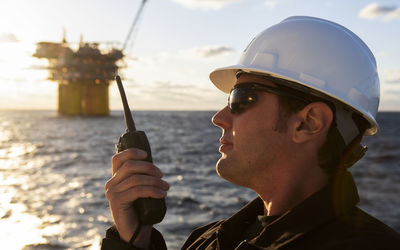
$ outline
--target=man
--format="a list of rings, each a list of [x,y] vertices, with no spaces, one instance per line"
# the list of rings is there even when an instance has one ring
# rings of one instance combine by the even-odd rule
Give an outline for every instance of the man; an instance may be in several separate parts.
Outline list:
[[[265,30],[256,37],[244,51],[239,64],[213,71],[210,75],[211,81],[221,90],[230,94],[228,104],[213,117],[212,122],[223,130],[220,151],[222,155],[216,166],[219,175],[230,182],[252,189],[258,194],[257,198],[227,220],[218,221],[192,231],[182,249],[400,249],[400,237],[395,231],[364,212],[355,206],[358,201],[357,189],[347,168],[361,158],[366,149],[360,145],[362,135],[374,135],[379,130],[375,119],[379,101],[379,82],[374,56],[365,44],[351,31],[333,22],[311,17],[291,17]],[[161,198],[166,196],[168,184],[163,181],[161,171],[152,164],[140,161],[146,157],[140,150],[130,149],[113,156],[113,176],[105,187],[115,224],[107,233],[102,245],[103,249],[165,249],[165,244],[160,233],[148,225],[140,227],[131,203],[139,197]]]

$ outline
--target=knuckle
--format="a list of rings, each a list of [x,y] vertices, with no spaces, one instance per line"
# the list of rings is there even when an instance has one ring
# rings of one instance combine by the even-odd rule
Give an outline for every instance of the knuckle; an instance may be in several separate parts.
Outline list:
[[[112,186],[108,188],[105,193],[106,193],[106,197],[110,200],[114,199],[117,195],[116,195],[117,193],[115,187]]]
[[[104,188],[106,190],[109,188],[112,183],[112,179],[110,179],[105,183]]]
[[[109,200],[113,199],[112,198],[111,190],[109,189],[108,188],[105,192],[106,198]]]
[[[154,181],[154,185],[158,187],[163,189],[163,188],[165,185],[163,180],[159,179],[155,179]]]
[[[116,154],[112,156],[112,165],[116,165],[118,163],[119,159],[119,154]]]
[[[113,182],[114,182],[114,178],[112,177],[109,179],[108,180],[104,186],[104,189],[107,190],[108,188],[108,187],[112,186]]]

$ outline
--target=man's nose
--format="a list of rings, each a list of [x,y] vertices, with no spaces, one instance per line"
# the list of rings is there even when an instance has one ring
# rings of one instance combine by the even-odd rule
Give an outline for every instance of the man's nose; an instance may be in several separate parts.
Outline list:
[[[223,129],[227,129],[231,127],[232,117],[232,115],[229,110],[228,106],[225,106],[225,107],[216,113],[212,118],[212,122],[214,125],[219,127]]]

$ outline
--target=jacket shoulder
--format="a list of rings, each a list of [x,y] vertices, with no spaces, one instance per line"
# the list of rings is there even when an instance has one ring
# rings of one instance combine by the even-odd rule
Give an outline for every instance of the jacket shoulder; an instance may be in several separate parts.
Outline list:
[[[356,249],[380,249],[391,250],[400,249],[400,235],[390,227],[367,213],[356,207],[351,214],[344,216],[338,217],[315,229],[307,233],[296,242],[297,244],[316,247],[316,249],[331,250],[341,249],[345,250]],[[311,249],[315,249],[312,247],[308,248]]]
[[[361,245],[366,249],[400,249],[400,234],[390,227],[376,218],[370,215],[364,211],[358,208],[356,208],[355,216],[350,219],[348,223],[345,218],[345,223],[349,224],[348,229],[349,233],[346,239],[349,243],[349,245],[354,244],[361,246]]]

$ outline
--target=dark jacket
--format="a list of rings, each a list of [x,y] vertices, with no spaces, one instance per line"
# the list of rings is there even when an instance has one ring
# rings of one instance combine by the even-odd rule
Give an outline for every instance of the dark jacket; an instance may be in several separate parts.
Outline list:
[[[259,198],[255,199],[227,220],[218,221],[194,230],[181,249],[222,249],[226,250],[237,249],[286,249],[328,250],[373,249],[400,249],[400,236],[392,229],[355,206],[359,200],[357,190],[351,176],[348,172],[337,182],[328,185],[305,200],[297,206],[263,227],[255,237],[246,238],[247,230],[256,219],[258,215],[263,213],[263,201]],[[112,240],[105,238],[102,249],[134,249],[126,244],[112,245],[118,243],[118,237]],[[165,249],[165,244],[160,234],[155,231],[152,237],[153,249]]]
[[[392,229],[355,206],[359,199],[356,187],[350,174],[347,173],[341,177],[339,182],[332,183],[309,197],[296,207],[288,211],[263,228],[261,232],[254,238],[248,239],[243,238],[247,227],[254,221],[256,215],[263,211],[263,202],[259,197],[228,219],[213,223],[195,230],[189,237],[182,249],[286,249],[329,250],[370,249],[387,249],[400,250],[400,235]]]

